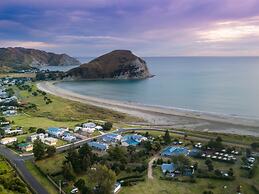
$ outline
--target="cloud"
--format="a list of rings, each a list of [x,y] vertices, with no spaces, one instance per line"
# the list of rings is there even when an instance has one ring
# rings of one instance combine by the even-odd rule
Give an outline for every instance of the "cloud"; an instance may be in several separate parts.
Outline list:
[[[40,49],[44,48],[48,48],[47,49],[56,47],[57,45],[44,42],[27,41],[8,40],[0,40],[0,47],[17,47],[34,48]]]
[[[221,42],[238,41],[243,39],[258,38],[259,38],[259,17],[254,17],[250,18],[247,18],[242,20],[236,21],[227,21],[219,22],[211,26],[208,30],[204,30],[197,32],[197,35],[201,42]]]

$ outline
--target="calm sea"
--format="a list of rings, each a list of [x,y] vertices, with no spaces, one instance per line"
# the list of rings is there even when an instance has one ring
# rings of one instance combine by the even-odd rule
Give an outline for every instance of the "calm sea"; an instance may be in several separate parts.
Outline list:
[[[156,57],[152,58],[145,58],[151,73],[155,75],[153,78],[144,80],[134,81],[80,81],[67,82],[59,83],[58,86],[62,88],[86,95],[116,100],[141,103],[148,105],[153,105],[186,109],[213,113],[259,118],[259,58],[253,57]]]

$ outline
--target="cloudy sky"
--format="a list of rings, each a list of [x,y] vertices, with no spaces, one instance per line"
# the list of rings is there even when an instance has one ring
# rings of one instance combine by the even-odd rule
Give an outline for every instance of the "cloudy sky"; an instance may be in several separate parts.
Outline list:
[[[61,53],[67,53],[73,56],[96,56],[114,49],[129,49],[141,56],[244,56],[259,55],[259,0],[0,0],[0,47],[9,47],[20,46],[30,48],[34,48]]]

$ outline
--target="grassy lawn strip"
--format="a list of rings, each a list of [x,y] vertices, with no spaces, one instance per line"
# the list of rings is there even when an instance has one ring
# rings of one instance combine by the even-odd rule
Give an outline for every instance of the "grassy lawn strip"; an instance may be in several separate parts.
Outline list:
[[[56,189],[48,179],[43,175],[41,173],[35,166],[31,161],[26,161],[25,163],[27,168],[31,173],[37,180],[41,185],[43,185],[48,192],[50,194],[57,194],[58,191]]]

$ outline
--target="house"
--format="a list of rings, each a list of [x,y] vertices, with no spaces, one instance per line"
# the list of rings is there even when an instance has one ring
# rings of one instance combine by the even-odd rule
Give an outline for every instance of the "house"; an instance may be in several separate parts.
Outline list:
[[[9,116],[13,116],[17,114],[17,111],[15,110],[8,110],[1,112],[4,114],[2,115]]]
[[[28,143],[22,143],[18,144],[18,147],[20,150],[28,152],[33,150],[33,145]]]
[[[44,143],[50,146],[53,146],[57,144],[58,139],[52,137],[48,137],[44,139]]]
[[[96,126],[95,129],[99,131],[104,129],[103,128],[102,126],[101,126]]]
[[[17,129],[13,130],[7,129],[9,130],[5,130],[5,134],[9,135],[16,134],[23,134],[23,130],[21,129]]]
[[[189,150],[187,148],[183,147],[174,146],[170,146],[166,148],[162,151],[161,156],[165,156],[168,157],[181,155],[181,154],[186,156],[187,154],[188,156]]]
[[[17,139],[16,137],[6,137],[8,138],[4,138],[0,140],[0,143],[4,145],[12,143],[18,140]]]
[[[170,173],[174,172],[176,168],[174,164],[175,163],[166,164],[168,163],[164,163],[161,165],[161,169],[164,174],[166,173]]]
[[[93,142],[88,142],[88,145],[91,147],[100,151],[105,151],[109,148],[108,144],[99,142],[91,141]]]
[[[93,133],[95,130],[95,128],[83,128],[85,127],[81,128],[81,131],[84,132],[89,133]]]
[[[108,134],[107,134],[103,136],[102,135],[102,140],[103,142],[112,143],[112,142],[115,143],[121,141],[122,137],[121,135],[114,133],[110,133]]]
[[[65,132],[62,137],[63,140],[70,142],[75,142],[76,141],[76,137],[67,132]]]
[[[33,142],[37,139],[40,139],[43,143],[46,136],[47,138],[48,134],[38,133],[40,134],[36,134],[32,135],[29,137],[28,138],[29,141]]]
[[[62,129],[53,127],[48,128],[48,131],[47,131],[49,135],[57,138],[63,137],[61,136],[65,133],[64,132]]]
[[[90,123],[86,123],[82,124],[82,127],[85,128],[95,128],[96,126],[96,124],[92,122],[88,122]]]
[[[76,132],[82,129],[82,127],[78,127],[78,126],[74,128],[74,132]]]
[[[147,139],[147,138],[141,135],[134,134],[132,135],[126,135],[122,138],[121,143],[122,141],[122,146],[135,146],[139,144],[143,141],[146,141]]]

